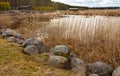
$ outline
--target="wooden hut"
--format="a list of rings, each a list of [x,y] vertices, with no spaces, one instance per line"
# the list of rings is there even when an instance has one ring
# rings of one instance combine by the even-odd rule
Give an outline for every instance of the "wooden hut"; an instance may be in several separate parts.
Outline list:
[[[32,6],[30,5],[26,5],[22,6],[18,6],[18,10],[32,10]]]

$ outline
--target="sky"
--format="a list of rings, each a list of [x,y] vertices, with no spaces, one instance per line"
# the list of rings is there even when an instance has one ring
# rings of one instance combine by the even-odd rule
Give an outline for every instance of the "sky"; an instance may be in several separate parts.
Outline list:
[[[113,6],[118,7],[120,7],[120,0],[51,0],[53,1],[65,3],[70,5],[81,6],[95,7],[115,7]]]

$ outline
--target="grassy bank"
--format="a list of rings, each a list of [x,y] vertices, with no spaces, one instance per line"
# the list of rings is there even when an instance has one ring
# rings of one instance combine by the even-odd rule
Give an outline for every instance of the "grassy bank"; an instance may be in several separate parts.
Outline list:
[[[61,69],[53,68],[55,67],[47,66],[46,63],[47,55],[43,55],[31,56],[33,57],[23,54],[22,51],[23,49],[6,41],[2,39],[0,39],[0,75],[3,76],[74,76],[74,74],[70,71],[65,70]]]

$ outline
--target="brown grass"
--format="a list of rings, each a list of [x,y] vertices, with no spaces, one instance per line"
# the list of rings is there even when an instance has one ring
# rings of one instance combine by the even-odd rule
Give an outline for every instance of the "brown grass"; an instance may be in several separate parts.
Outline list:
[[[52,38],[45,39],[45,42],[49,49],[55,46],[56,45],[63,45],[63,44],[68,46],[72,52],[73,52],[86,62],[88,63],[92,63],[96,61],[102,61],[107,63],[113,66],[114,67],[115,67],[119,66],[120,62],[119,63],[120,58],[119,54],[120,54],[119,48],[120,49],[119,45],[117,45],[113,43],[113,44],[109,42],[101,41],[103,40],[97,40],[96,42],[89,44],[91,43],[87,44],[83,44],[80,40],[69,39],[59,38],[61,37],[57,38],[56,37],[54,38],[50,37]]]
[[[13,21],[13,19],[10,15],[6,14],[2,14],[1,16],[0,14],[0,25],[9,27],[10,26],[12,21]]]
[[[94,25],[98,25],[96,26],[91,27],[87,26],[87,28],[84,23],[79,23],[84,25],[77,27],[78,23],[73,22],[75,21],[73,18],[72,23],[74,23],[74,27],[64,27],[67,26],[63,23],[62,22],[63,26],[59,26],[61,24],[61,20],[59,23],[58,21],[58,27],[56,24],[56,27],[49,27],[43,26],[46,24],[42,24],[38,25],[38,20],[35,18],[31,19],[33,20],[31,22],[21,21],[22,22],[23,22],[19,28],[15,30],[17,30],[21,33],[27,36],[32,37],[36,37],[36,31],[38,32],[38,28],[40,30],[39,32],[43,33],[44,34],[39,36],[46,36],[47,33],[48,35],[49,36],[45,37],[44,41],[48,48],[50,49],[56,45],[61,45],[59,44],[66,45],[71,49],[71,51],[78,55],[78,57],[79,57],[84,60],[84,61],[88,63],[92,63],[96,61],[102,61],[107,63],[114,67],[115,67],[119,66],[120,62],[120,25],[118,20],[117,20],[115,25],[112,25],[111,22],[104,21],[104,23],[100,22],[102,21],[100,20],[95,19],[94,21],[98,23],[93,24]],[[119,10],[113,10],[115,11],[107,10],[89,10],[89,13],[95,14],[96,12],[96,15],[105,15],[109,16],[108,12],[111,12],[112,14],[109,14],[112,16],[118,15],[119,17]],[[70,23],[67,23],[71,25],[71,21],[68,22]],[[106,25],[103,24],[105,23]],[[94,27],[94,31],[93,29]],[[67,32],[69,33],[66,33]]]
[[[118,25],[116,22],[116,25],[112,25],[111,23],[106,21],[106,25],[102,24],[99,24],[100,21],[98,19],[98,24],[95,25],[97,26],[86,26],[88,27],[82,25],[76,26],[78,24],[73,25],[69,27],[63,27],[67,25],[59,26],[59,24],[54,27],[46,28],[48,29],[47,31],[49,35],[49,37],[44,39],[44,41],[48,47],[49,49],[57,45],[67,45],[71,50],[73,52],[79,56],[77,57],[79,57],[84,60],[84,61],[88,63],[92,63],[96,61],[102,61],[107,63],[114,67],[115,67],[119,66],[120,62],[120,25],[118,21]],[[68,32],[66,37],[66,29],[67,31],[68,29],[67,33]],[[74,19],[72,21],[74,24]]]

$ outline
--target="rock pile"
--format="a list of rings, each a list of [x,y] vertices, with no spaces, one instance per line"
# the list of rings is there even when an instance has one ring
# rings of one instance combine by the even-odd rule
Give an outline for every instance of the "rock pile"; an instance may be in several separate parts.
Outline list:
[[[44,53],[48,53],[49,55],[49,59],[48,57],[47,63],[48,65],[57,67],[58,68],[67,69],[71,69],[80,76],[120,76],[120,67],[116,68],[118,69],[113,70],[113,68],[107,64],[102,62],[98,62],[100,61],[94,63],[90,65],[87,64],[82,60],[78,58],[77,57],[74,53],[71,52],[67,46],[63,45],[58,45],[53,48],[52,48],[49,52],[46,48],[45,44],[41,41],[34,39],[30,38],[26,38],[20,34],[13,30],[9,29],[4,29],[4,31],[1,27],[0,30],[0,35],[4,38],[13,43],[15,43],[21,45],[24,49],[23,53],[30,55],[36,55],[42,53],[42,54]]]
[[[44,43],[38,40],[30,38],[27,39],[22,43],[22,47],[26,48],[24,49],[24,53],[28,54],[29,55],[35,55],[36,54],[48,52],[45,45],[44,44]]]
[[[43,42],[35,39],[30,38],[26,38],[20,34],[18,33],[14,30],[10,29],[4,29],[3,31],[1,27],[0,31],[1,29],[1,35],[2,37],[10,42],[18,44],[24,48],[24,52],[23,50],[24,53],[29,55],[33,55],[41,53],[43,53],[47,52],[46,46],[45,46]]]
[[[59,45],[55,47],[50,50],[50,52],[51,54],[49,59],[48,62],[49,65],[55,66],[59,68],[63,68],[66,69],[70,68],[70,52],[68,48],[69,47],[67,47],[63,45]]]
[[[4,32],[3,30],[1,36],[9,41],[14,43],[21,44],[24,42],[25,38],[20,34],[13,30],[9,29],[5,29]]]
[[[51,54],[48,61],[48,64],[59,68],[70,69],[71,69],[76,73],[80,73],[78,74],[82,75],[86,76],[87,74],[87,66],[83,60],[79,59],[72,54],[71,53],[71,52],[67,46],[63,45],[58,45],[56,46],[50,50]]]

